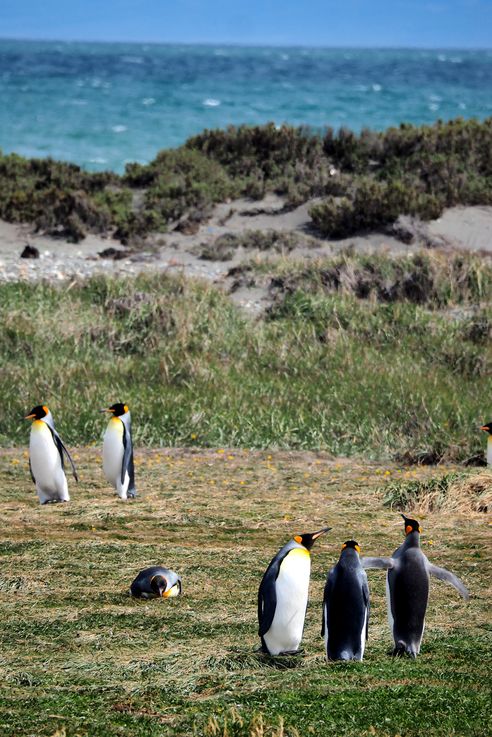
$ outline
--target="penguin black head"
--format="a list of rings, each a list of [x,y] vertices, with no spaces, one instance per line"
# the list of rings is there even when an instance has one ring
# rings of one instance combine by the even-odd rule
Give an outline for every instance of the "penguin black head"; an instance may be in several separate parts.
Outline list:
[[[165,577],[161,575],[156,575],[151,578],[150,585],[154,593],[159,597],[164,597],[166,591],[167,585],[167,581]]]
[[[33,408],[27,416],[25,416],[25,419],[39,420],[45,417],[49,414],[49,408],[45,405],[38,405]]]
[[[301,535],[296,535],[293,539],[298,543],[304,546],[308,551],[312,548],[315,541],[318,537],[324,534],[333,528],[324,528],[314,533],[305,533]]]
[[[481,430],[487,432],[491,437],[492,435],[492,421],[488,423],[482,426],[481,425]]]
[[[342,546],[342,551],[346,549],[353,549],[358,553],[360,553],[360,547],[358,543],[354,540],[347,540]]]
[[[107,408],[100,410],[100,412],[107,412],[112,413],[115,417],[121,416],[128,412],[129,408],[127,404],[121,403],[116,403]]]
[[[409,518],[402,514],[402,516],[405,522],[405,534],[407,535],[413,532],[421,533],[421,528],[419,522],[413,519]]]

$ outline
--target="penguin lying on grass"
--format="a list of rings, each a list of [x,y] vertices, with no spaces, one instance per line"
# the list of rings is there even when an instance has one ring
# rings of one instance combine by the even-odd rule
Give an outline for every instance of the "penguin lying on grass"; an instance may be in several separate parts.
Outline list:
[[[258,608],[259,630],[262,651],[270,655],[293,654],[297,652],[302,639],[307,604],[310,575],[310,551],[316,539],[332,528],[325,528],[317,532],[297,535],[280,550],[270,563],[262,579],[258,594]]]
[[[408,655],[414,659],[419,653],[424,629],[429,590],[430,575],[447,582],[454,586],[466,601],[469,597],[469,593],[462,581],[449,571],[431,564],[420,548],[420,536],[421,530],[419,522],[402,515],[405,525],[406,540],[393,554],[392,558],[362,558],[362,564],[365,569],[380,568],[388,570],[386,589],[387,593],[389,625],[394,639],[393,656]]]
[[[321,635],[325,638],[325,652],[327,660],[362,660],[368,633],[369,607],[369,590],[367,577],[359,558],[360,547],[356,541],[350,540],[343,544],[339,562],[329,571],[324,591]]]
[[[139,573],[130,586],[130,591],[131,595],[137,598],[143,598],[147,599],[154,598],[171,598],[180,595],[182,589],[181,578],[173,571],[161,566],[154,566],[138,572]]]
[[[108,481],[115,489],[120,499],[134,498],[137,494],[135,486],[132,436],[131,427],[131,417],[128,405],[121,403],[115,403],[108,408],[100,410],[100,412],[107,412],[113,415],[109,421],[103,440],[103,470]]]
[[[33,421],[30,434],[29,459],[30,472],[41,504],[60,502],[68,502],[70,499],[67,482],[64,470],[64,454],[70,462],[74,479],[79,481],[74,463],[68,451],[56,430],[51,412],[46,405],[38,405],[33,408],[25,418]]]
[[[487,443],[487,447],[486,460],[488,466],[492,466],[492,421],[481,427],[481,430],[488,433]]]

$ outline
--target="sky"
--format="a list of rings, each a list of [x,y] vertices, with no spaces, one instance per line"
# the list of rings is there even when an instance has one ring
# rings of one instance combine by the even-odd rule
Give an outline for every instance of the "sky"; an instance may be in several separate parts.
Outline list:
[[[0,0],[0,38],[106,41],[140,41],[168,43],[193,43],[271,45],[466,48],[492,48],[492,0],[166,0]]]

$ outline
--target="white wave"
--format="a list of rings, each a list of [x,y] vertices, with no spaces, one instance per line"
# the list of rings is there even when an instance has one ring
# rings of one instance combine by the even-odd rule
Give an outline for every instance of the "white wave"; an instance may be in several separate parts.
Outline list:
[[[123,125],[114,125],[116,126],[112,126],[111,130],[116,133],[121,133],[126,131],[127,130],[127,126]]]
[[[155,104],[156,101],[155,98],[151,97],[147,98],[142,99],[142,104],[146,106],[150,106],[154,104]]]
[[[429,96],[429,100],[432,102],[441,102],[443,98],[438,95],[432,94],[430,95]]]
[[[132,64],[140,64],[144,63],[144,59],[142,57],[136,56],[122,56],[121,59],[122,62]]]
[[[106,159],[102,157],[93,157],[95,158],[91,158],[88,160],[92,163],[100,164],[104,164],[107,163],[107,159]]]
[[[68,100],[68,104],[70,104],[74,106],[86,106],[88,105],[88,101],[87,100],[79,99]]]
[[[376,83],[377,84],[372,84],[372,90],[375,92],[379,92],[383,89],[381,85]]]
[[[429,110],[433,111],[434,112],[438,110],[439,109],[439,105],[436,103],[432,103],[428,105]]]
[[[221,105],[221,101],[217,99],[213,98],[208,98],[204,100],[202,104],[207,107],[217,107]]]
[[[447,60],[447,56],[444,54],[439,54],[437,58],[438,58],[438,61],[442,62],[446,62]]]
[[[461,102],[459,104],[459,108],[463,110],[464,110],[468,107],[467,106],[465,103]]]

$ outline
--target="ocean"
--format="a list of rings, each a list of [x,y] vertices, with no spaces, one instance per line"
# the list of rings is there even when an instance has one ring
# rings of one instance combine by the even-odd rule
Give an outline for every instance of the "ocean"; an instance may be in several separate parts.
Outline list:
[[[232,124],[262,124],[271,120],[276,124],[306,125],[318,130],[345,126],[357,131],[364,127],[380,130],[404,122],[419,124],[458,117],[483,119],[492,115],[492,51],[432,50],[385,50],[171,45],[5,41],[0,41],[0,149],[30,157],[51,157],[75,162],[91,170],[123,171],[127,162],[149,162],[160,149],[179,146],[191,136],[207,128],[223,128]]]

